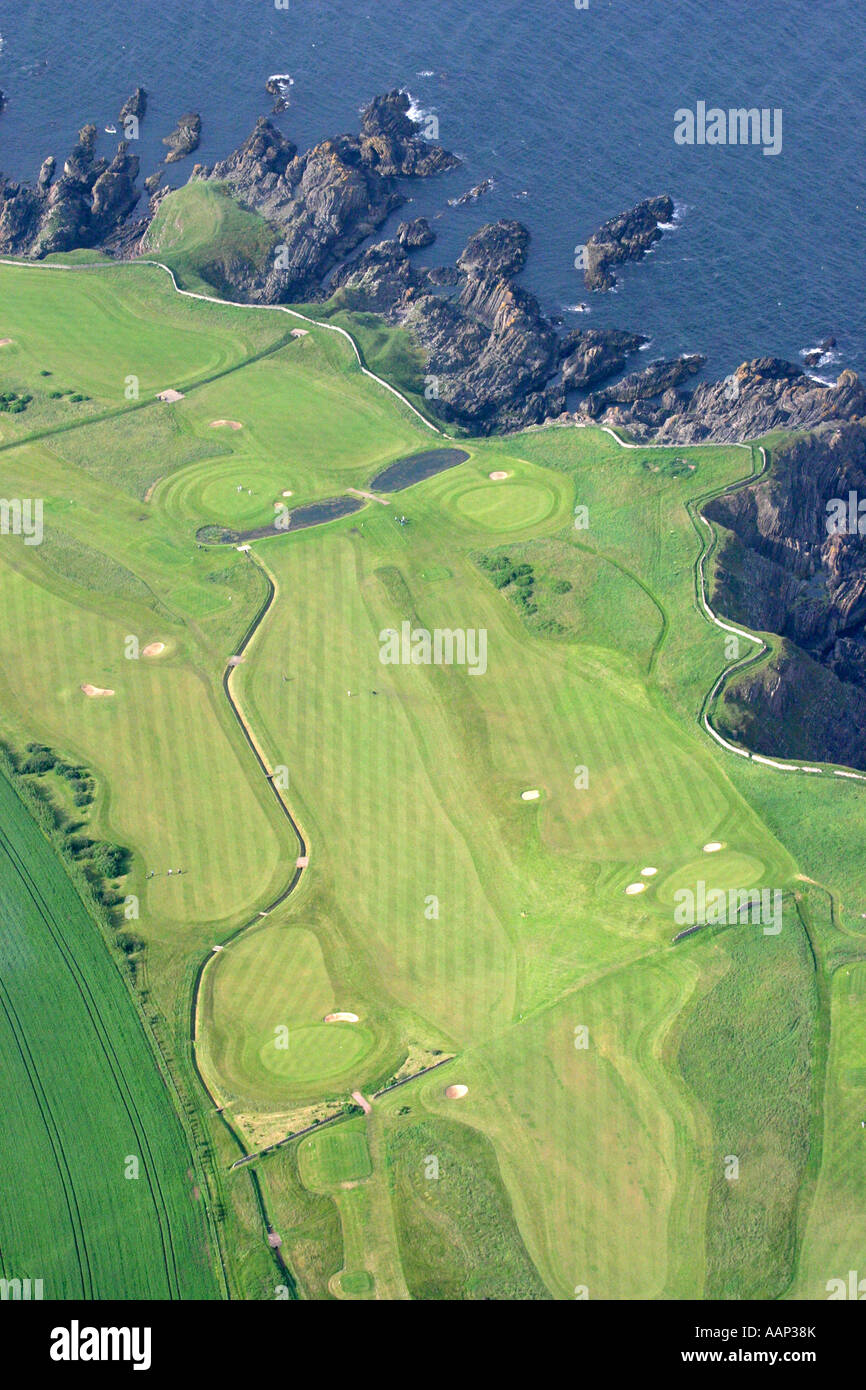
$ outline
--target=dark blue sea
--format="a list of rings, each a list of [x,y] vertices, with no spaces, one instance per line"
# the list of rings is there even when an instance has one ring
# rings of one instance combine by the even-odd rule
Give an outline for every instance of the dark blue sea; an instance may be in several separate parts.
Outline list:
[[[9,98],[0,120],[0,169],[16,178],[33,178],[45,154],[65,155],[82,123],[115,124],[120,104],[138,83],[151,94],[138,151],[146,174],[165,153],[159,141],[186,109],[202,113],[204,138],[194,158],[209,163],[227,154],[274,105],[264,86],[272,73],[291,75],[290,108],[274,120],[302,149],[328,135],[357,129],[359,108],[376,93],[399,85],[410,92],[419,110],[437,117],[441,142],[464,157],[465,167],[443,178],[412,186],[412,213],[431,216],[439,241],[423,259],[451,261],[473,229],[500,216],[524,220],[533,236],[524,282],[566,326],[617,325],[652,334],[651,356],[699,350],[709,354],[708,374],[721,377],[747,357],[777,354],[791,359],[829,333],[838,338],[838,357],[820,373],[834,376],[843,365],[865,372],[866,69],[864,63],[865,0],[590,0],[585,10],[566,0],[294,0],[283,10],[271,0],[0,0],[0,86]],[[663,192],[675,197],[680,222],[643,263],[625,268],[616,293],[587,295],[573,251],[600,223],[643,197]],[[674,112],[701,102],[716,106],[782,109],[782,152],[769,158],[756,146],[681,146],[674,142]],[[494,189],[474,205],[450,208],[446,201],[488,177]],[[192,159],[172,168],[171,182],[185,182]],[[118,136],[101,135],[103,152],[110,153]]]

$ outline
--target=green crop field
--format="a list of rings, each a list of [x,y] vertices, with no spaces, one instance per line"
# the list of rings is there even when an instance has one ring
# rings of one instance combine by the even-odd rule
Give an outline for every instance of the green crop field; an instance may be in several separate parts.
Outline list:
[[[216,1298],[219,1288],[201,1178],[126,988],[98,932],[48,843],[6,779],[0,776],[0,918],[0,1049],[4,1122],[0,1142],[0,1266],[4,1279],[42,1279],[44,1298]]]
[[[339,520],[237,546],[203,543],[201,528],[268,529],[281,510],[364,490],[389,462],[448,443],[362,371],[335,322],[355,333],[368,362],[414,393],[419,382],[405,336],[332,303],[294,340],[288,314],[181,299],[157,267],[112,264],[103,270],[0,268],[1,381],[35,399],[0,425],[0,493],[45,501],[43,544],[0,536],[0,735],[14,751],[34,740],[87,767],[95,788],[84,830],[129,852],[114,928],[136,938],[133,988],[159,1037],[209,1173],[194,1204],[167,1091],[138,1127],[166,1165],[164,1208],[135,1208],[137,1291],[165,1279],[147,1252],[161,1231],[210,1251],[167,1292],[216,1297],[217,1247],[235,1296],[270,1297],[286,1278],[267,1240],[274,1231],[299,1299],[823,1298],[826,1280],[855,1267],[862,1241],[863,1184],[856,1157],[866,1101],[859,1020],[866,946],[857,851],[866,828],[866,794],[858,783],[779,773],[722,749],[700,723],[706,697],[731,656],[696,598],[700,500],[750,475],[757,450],[709,445],[681,450],[625,449],[600,429],[542,428],[492,440],[460,439],[468,460]],[[83,976],[125,1002],[98,1025],[113,1063],[52,1098],[52,1040],[73,1025],[68,986],[15,1024],[41,1088],[29,1101],[19,1058],[4,1160],[28,1174],[21,1231],[6,1237],[35,1274],[37,1255],[66,1294],[85,1287],[76,1248],[94,1220],[84,1153],[71,1148],[51,1187],[35,1144],[82,1144],[68,1107],[107,1108],[99,1143],[135,1149],[114,1114],[123,1080],[156,1074],[133,1002],[93,924]],[[220,236],[255,263],[269,251],[260,223],[214,189],[194,185],[162,203],[151,245],[192,291],[219,292],[206,249]],[[781,931],[745,919],[711,921],[680,941],[676,904],[699,890],[779,892]],[[449,634],[451,660],[393,660],[408,633]],[[69,1198],[65,1240],[45,1245],[33,1213]],[[120,1292],[117,1241],[91,1264],[92,1291]],[[104,1227],[126,1229],[125,1201],[144,1203],[145,1187],[120,1184]],[[37,954],[48,947],[38,913],[21,919],[17,950]],[[42,1139],[22,1108],[52,1106]],[[32,848],[68,883],[39,831]],[[168,385],[184,393],[171,405],[153,399]],[[87,399],[52,396],[54,379]]]

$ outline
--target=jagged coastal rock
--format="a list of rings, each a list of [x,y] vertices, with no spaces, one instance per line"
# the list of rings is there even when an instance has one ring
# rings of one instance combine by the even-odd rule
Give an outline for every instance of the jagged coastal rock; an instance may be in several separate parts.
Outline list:
[[[862,423],[824,426],[775,450],[773,472],[755,484],[708,503],[704,513],[724,530],[717,560],[713,605],[720,614],[755,630],[778,633],[784,640],[780,651],[753,674],[746,673],[733,688],[721,711],[729,733],[763,754],[866,767],[866,558],[863,535],[847,529],[849,493],[866,500],[866,426]],[[845,506],[846,530],[834,530],[828,506],[836,498]]]
[[[661,195],[641,202],[631,209],[609,220],[590,237],[584,248],[585,256],[584,276],[586,287],[591,290],[610,290],[616,285],[616,278],[609,267],[627,261],[641,259],[649,247],[662,237],[660,225],[670,223],[674,215],[674,202],[669,195]]]
[[[6,254],[26,254],[36,256],[103,244],[112,237],[138,201],[139,193],[136,183],[139,167],[138,157],[129,153],[127,141],[121,141],[111,162],[94,154],[96,128],[84,126],[57,179],[54,157],[47,158],[43,163],[35,186],[19,184],[0,176],[0,250]]]
[[[448,199],[448,205],[453,207],[462,206],[476,202],[481,197],[492,189],[493,185],[492,179],[487,178],[476,185],[459,196],[454,198]]]
[[[854,372],[843,370],[833,386],[809,376],[794,364],[775,358],[761,358],[743,364],[723,381],[700,383],[692,394],[668,390],[657,400],[637,400],[632,404],[609,407],[600,417],[602,423],[627,429],[638,439],[652,439],[657,443],[744,442],[780,428],[795,429],[811,428],[828,421],[856,419],[866,415],[866,391]]]
[[[194,151],[199,146],[202,124],[199,113],[190,112],[184,114],[180,117],[174,130],[167,136],[163,138],[162,143],[168,147],[168,152],[164,158],[165,163],[171,163],[179,161]]]
[[[140,121],[145,118],[147,106],[147,92],[139,85],[121,108],[118,119],[122,124],[130,115]]]
[[[614,403],[630,403],[648,400],[670,391],[688,377],[697,373],[706,364],[706,357],[700,354],[689,354],[675,359],[654,361],[644,370],[627,375],[613,385],[589,395],[584,406],[586,413],[593,416],[599,416],[607,406]]]
[[[397,176],[424,177],[455,167],[460,162],[439,145],[420,138],[417,125],[408,117],[409,99],[405,93],[396,90],[374,99],[364,111],[359,136],[344,135],[324,141],[302,155],[265,117],[259,120],[251,136],[230,158],[217,164],[206,176],[224,182],[248,206],[259,212],[274,225],[280,249],[273,266],[256,282],[245,286],[251,297],[267,301],[296,299],[320,293],[322,279],[407,200],[395,182]]]

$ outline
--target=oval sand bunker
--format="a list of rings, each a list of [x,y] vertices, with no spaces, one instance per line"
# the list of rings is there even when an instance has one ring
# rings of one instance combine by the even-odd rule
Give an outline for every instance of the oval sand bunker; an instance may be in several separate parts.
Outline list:
[[[509,474],[504,471],[498,470],[492,472],[488,475],[490,479],[496,481],[508,479]]]
[[[724,847],[722,842],[709,842],[703,846],[703,851],[706,853],[714,853],[719,851]]]
[[[446,1088],[445,1093],[446,1098],[451,1099],[456,1099],[463,1098],[468,1092],[468,1086],[461,1084],[452,1084]]]
[[[633,883],[627,886],[625,890],[627,895],[634,896],[639,894],[645,891],[647,886],[646,883],[641,882],[639,883]]]
[[[146,645],[142,650],[142,655],[146,657],[155,657],[161,655],[165,650],[165,643],[159,641],[155,641]]]
[[[91,684],[87,683],[80,687],[83,693],[89,698],[102,698],[114,696],[115,692],[113,689],[97,687]]]
[[[658,868],[649,866],[642,868],[640,872],[643,877],[650,877],[655,876],[658,872]]]
[[[355,1023],[359,1022],[359,1016],[355,1013],[344,1011],[340,1011],[325,1016],[324,1023],[342,1022]]]
[[[243,428],[242,423],[237,421],[225,419],[216,419],[209,424],[211,428],[227,427],[233,430],[239,430]]]
[[[537,800],[540,796],[540,790],[528,790],[521,793],[522,800],[526,801]]]

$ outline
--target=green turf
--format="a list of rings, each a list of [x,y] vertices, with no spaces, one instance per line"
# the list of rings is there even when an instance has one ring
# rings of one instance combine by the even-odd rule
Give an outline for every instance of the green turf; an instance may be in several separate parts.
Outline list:
[[[349,344],[322,326],[289,343],[287,315],[180,300],[157,269],[115,265],[98,272],[0,269],[4,332],[15,339],[0,384],[35,400],[0,425],[5,494],[45,498],[46,544],[0,543],[0,731],[16,747],[36,738],[95,772],[92,834],[132,848],[128,890],[140,899],[141,997],[172,1041],[178,1075],[188,1075],[190,1001],[198,967],[209,958],[197,1004],[196,1056],[225,1120],[197,1093],[218,1134],[223,1245],[233,1289],[269,1298],[268,1253],[260,1210],[226,1123],[253,1143],[273,1143],[335,1107],[452,1052],[457,1060],[374,1101],[371,1117],[336,1124],[258,1160],[264,1202],[305,1297],[405,1299],[441,1288],[500,1298],[519,1288],[560,1298],[754,1297],[815,1290],[835,1248],[854,1260],[863,1185],[849,1173],[860,1084],[854,1002],[842,987],[864,954],[857,852],[866,819],[863,789],[831,779],[787,778],[719,749],[698,723],[705,698],[726,661],[724,638],[694,599],[699,530],[687,506],[749,474],[750,450],[716,447],[678,451],[624,450],[598,429],[531,430],[503,440],[468,440],[469,461],[338,523],[262,541],[254,558],[195,544],[199,526],[267,526],[285,490],[292,506],[366,487],[382,466],[435,441],[407,409],[359,372]],[[254,258],[267,246],[262,227],[212,188],[163,203],[164,252],[200,289],[214,237]],[[784,929],[775,939],[746,924],[673,942],[675,891],[717,887],[785,889]],[[486,633],[486,668],[382,664],[381,634],[403,624]],[[286,769],[285,797],[311,853],[296,892],[267,918],[259,918],[293,877],[299,844],[228,708],[221,676],[269,592],[275,599],[230,685],[268,765]],[[429,1202],[390,1158],[400,1133],[439,1134],[461,1182]],[[332,304],[316,311],[357,331],[361,347],[417,391],[417,364],[405,337]],[[742,1150],[741,1188],[720,1187],[718,1156]],[[126,659],[128,636],[169,646],[158,661]],[[38,398],[55,380],[91,401]],[[180,383],[185,400],[163,407],[149,396]],[[659,870],[640,897],[625,894],[647,865]],[[141,401],[123,399],[126,374],[140,377]],[[111,699],[87,700],[84,681],[114,689]],[[338,1009],[359,1013],[360,1024],[323,1024]],[[463,1101],[444,1097],[449,1080],[470,1086]]]

